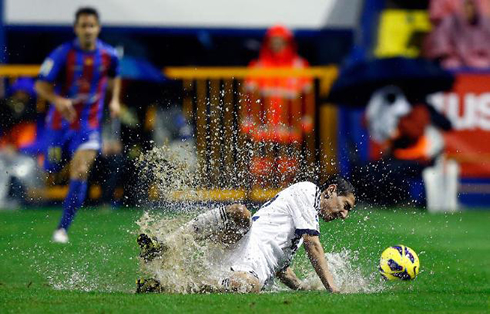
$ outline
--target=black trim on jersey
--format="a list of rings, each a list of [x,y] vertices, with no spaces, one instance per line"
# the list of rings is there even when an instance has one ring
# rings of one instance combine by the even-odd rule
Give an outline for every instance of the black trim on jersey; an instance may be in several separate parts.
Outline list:
[[[275,273],[284,272],[289,266],[290,268],[290,263],[289,262],[278,271]]]
[[[219,209],[219,213],[222,220],[222,221],[226,222],[227,218],[226,211],[224,206],[221,206]]]
[[[218,211],[224,226],[226,227],[224,228],[229,228],[229,223],[228,216],[226,212],[226,208],[225,206],[221,206]]]
[[[318,186],[317,185],[316,190],[314,201],[314,207],[316,211],[318,211],[320,210],[319,206],[320,208],[320,200],[321,192]]]
[[[296,235],[303,236],[301,235],[307,234],[311,236],[319,236],[320,234],[320,232],[316,230],[310,229],[296,229],[295,232]]]
[[[271,199],[262,205],[259,209],[262,209],[268,206],[278,198],[279,194],[279,193],[277,194]]]

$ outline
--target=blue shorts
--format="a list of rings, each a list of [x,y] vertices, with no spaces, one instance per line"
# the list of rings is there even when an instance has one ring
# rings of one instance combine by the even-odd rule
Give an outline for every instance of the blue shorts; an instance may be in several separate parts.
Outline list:
[[[78,150],[93,150],[100,151],[101,147],[101,133],[100,129],[76,130],[65,129],[57,130],[46,128],[45,134],[44,153],[44,169],[49,172],[57,172],[61,170],[66,163],[70,161],[74,154]]]

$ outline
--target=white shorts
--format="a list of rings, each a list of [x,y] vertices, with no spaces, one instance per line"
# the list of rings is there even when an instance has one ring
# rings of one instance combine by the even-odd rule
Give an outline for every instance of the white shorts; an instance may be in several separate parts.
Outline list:
[[[233,249],[231,261],[231,270],[249,273],[258,279],[262,288],[263,286],[274,278],[276,266],[272,254],[272,250],[256,238],[252,232],[248,232],[236,245],[238,246]]]
[[[84,142],[78,146],[77,151],[86,150],[94,150],[99,151],[101,148],[101,143],[100,138],[101,136],[100,132],[94,131],[90,133],[89,133],[88,137],[89,137],[87,141]]]
[[[97,151],[101,149],[101,145],[99,141],[97,140],[90,140],[78,146],[77,151],[86,150],[97,150]]]

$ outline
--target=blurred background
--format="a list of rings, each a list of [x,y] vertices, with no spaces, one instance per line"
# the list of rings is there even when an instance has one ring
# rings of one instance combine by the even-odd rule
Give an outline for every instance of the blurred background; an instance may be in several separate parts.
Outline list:
[[[49,104],[36,95],[33,86],[43,60],[55,47],[73,38],[74,13],[81,6],[92,6],[99,11],[102,25],[101,39],[118,49],[123,80],[121,125],[109,120],[104,124],[103,149],[89,178],[88,203],[110,207],[133,206],[143,199],[159,199],[158,189],[152,188],[152,182],[140,183],[136,162],[140,155],[165,145],[182,153],[187,163],[200,173],[197,200],[260,202],[275,195],[279,189],[299,180],[320,180],[327,175],[339,173],[351,179],[359,190],[359,202],[380,206],[406,205],[442,211],[487,207],[490,198],[490,0],[347,0],[311,0],[306,3],[292,0],[270,0],[235,2],[218,0],[196,1],[144,0],[68,1],[0,0],[0,170],[0,209],[61,203],[67,192],[68,173],[47,175],[42,171],[44,118]]]

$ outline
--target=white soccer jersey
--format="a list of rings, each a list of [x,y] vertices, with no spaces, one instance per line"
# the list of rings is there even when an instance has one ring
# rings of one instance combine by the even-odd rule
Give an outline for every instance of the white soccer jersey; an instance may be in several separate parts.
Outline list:
[[[295,253],[302,243],[302,234],[320,235],[318,213],[321,191],[316,185],[310,182],[302,182],[293,185],[280,192],[272,199],[263,205],[252,217],[253,222],[250,231],[239,242],[235,251],[237,253],[234,258],[232,269],[236,271],[244,271],[253,273],[260,281],[262,285],[267,281],[273,278],[276,272],[287,267],[290,263]]]

